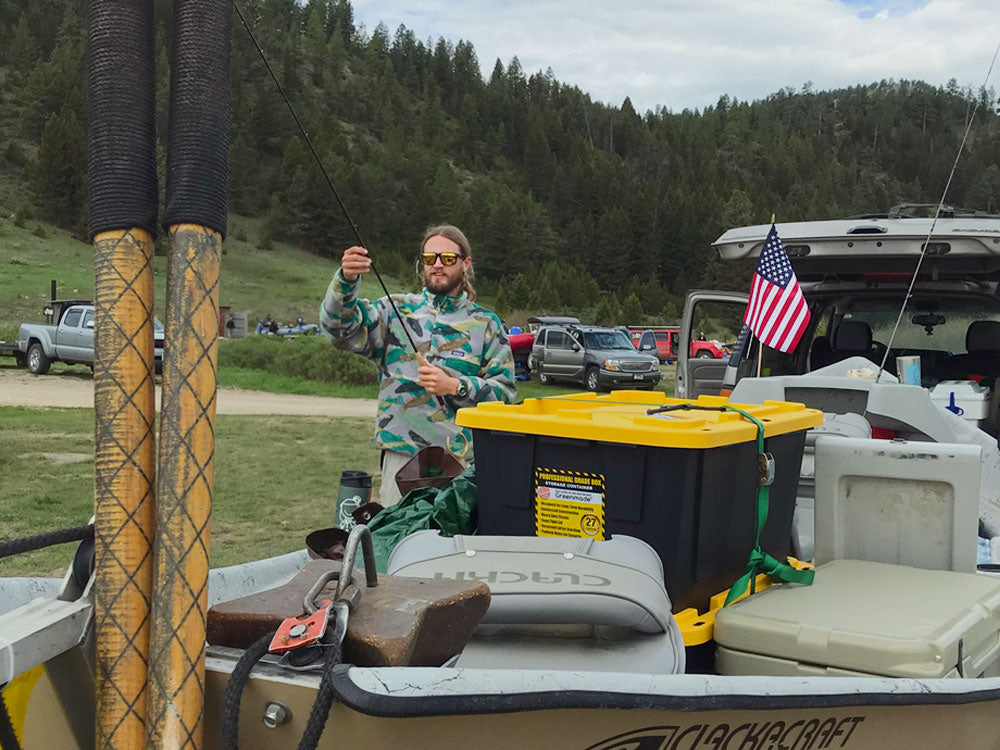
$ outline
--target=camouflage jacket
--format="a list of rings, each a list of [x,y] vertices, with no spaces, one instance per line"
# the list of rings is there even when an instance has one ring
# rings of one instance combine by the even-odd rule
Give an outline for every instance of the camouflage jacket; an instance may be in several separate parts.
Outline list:
[[[338,269],[330,285],[320,311],[321,329],[338,347],[366,356],[378,367],[379,393],[375,441],[379,448],[413,454],[421,447],[437,445],[470,459],[471,434],[454,422],[457,409],[485,401],[501,400],[510,403],[515,399],[512,352],[502,326],[496,314],[468,300],[466,293],[456,297],[435,295],[425,289],[421,294],[393,295],[393,299],[421,353],[432,363],[462,381],[469,391],[466,398],[430,396],[420,385],[417,371],[419,364],[386,297],[372,301],[357,298],[358,282],[348,282]]]

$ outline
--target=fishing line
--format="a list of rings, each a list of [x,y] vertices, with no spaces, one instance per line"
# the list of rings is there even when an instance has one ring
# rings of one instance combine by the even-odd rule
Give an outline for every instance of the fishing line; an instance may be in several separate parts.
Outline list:
[[[324,166],[322,161],[279,80],[270,65],[247,20],[244,16],[238,4],[234,0],[233,4],[234,8],[284,101],[321,172],[328,186],[349,223],[357,241],[360,246],[367,249],[368,245],[363,240],[359,230],[348,211]],[[426,363],[406,325],[404,318],[400,313],[392,297],[376,267],[374,261],[369,254],[371,262],[371,269],[374,273],[402,327],[404,334],[419,360]]]
[[[924,242],[912,277],[883,356],[875,382],[879,382],[883,372],[897,332],[908,303],[912,296],[912,292],[915,284],[932,235],[941,212],[962,154],[977,111],[982,99],[978,96],[969,119],[959,148],[938,205],[929,230]],[[1000,50],[1000,43],[998,43],[984,80],[981,90],[985,91]]]

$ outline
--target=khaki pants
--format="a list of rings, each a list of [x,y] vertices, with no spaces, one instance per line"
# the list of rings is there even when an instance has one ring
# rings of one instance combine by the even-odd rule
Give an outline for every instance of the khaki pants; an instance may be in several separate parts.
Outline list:
[[[405,463],[413,457],[409,454],[390,450],[382,451],[381,480],[379,502],[384,508],[397,504],[402,497],[396,482],[396,476]]]

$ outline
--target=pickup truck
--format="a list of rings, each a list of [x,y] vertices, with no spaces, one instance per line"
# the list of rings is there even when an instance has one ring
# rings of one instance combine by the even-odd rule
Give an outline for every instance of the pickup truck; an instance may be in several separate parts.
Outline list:
[[[69,364],[84,364],[93,367],[94,357],[94,306],[87,301],[74,301],[60,303],[55,324],[43,324],[25,323],[20,326],[17,344],[18,350],[24,355],[29,372],[39,375],[47,373],[52,363],[57,361]],[[154,359],[156,372],[161,371],[164,341],[164,328],[160,321],[154,317]]]
[[[658,327],[650,327],[628,327],[634,345],[637,350],[654,354],[662,362],[669,364],[676,360],[680,336],[680,328],[668,326]],[[721,359],[727,357],[729,353],[726,346],[717,341],[691,338],[689,346],[689,358],[706,358]]]

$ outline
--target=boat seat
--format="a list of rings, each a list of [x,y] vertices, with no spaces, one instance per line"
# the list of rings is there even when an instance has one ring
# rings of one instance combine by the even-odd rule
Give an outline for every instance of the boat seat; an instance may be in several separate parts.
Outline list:
[[[938,380],[961,379],[970,379],[971,375],[978,376],[992,384],[1000,373],[1000,321],[980,320],[970,323],[966,335],[966,353],[949,357],[939,364],[935,371]]]
[[[684,643],[671,609],[659,556],[646,542],[619,534],[607,541],[549,537],[481,536],[442,537],[434,530],[417,532],[405,538],[392,553],[386,566],[391,575],[483,581],[491,588],[491,603],[475,635],[455,663],[455,667],[557,669],[675,674],[685,671]]]

